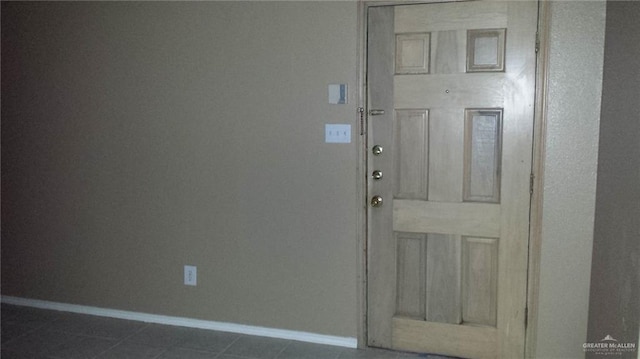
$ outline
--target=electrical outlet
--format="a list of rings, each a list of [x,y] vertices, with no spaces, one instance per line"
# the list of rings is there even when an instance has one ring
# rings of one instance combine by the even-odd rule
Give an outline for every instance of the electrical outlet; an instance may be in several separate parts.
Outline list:
[[[184,283],[185,285],[196,286],[197,284],[197,266],[185,265],[184,268]]]

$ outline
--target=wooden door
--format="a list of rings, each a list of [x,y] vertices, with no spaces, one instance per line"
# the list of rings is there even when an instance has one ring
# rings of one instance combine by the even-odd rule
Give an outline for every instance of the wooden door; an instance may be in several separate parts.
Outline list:
[[[527,264],[533,119],[537,3],[533,1],[464,2],[368,7],[367,74],[368,112],[367,155],[369,208],[368,213],[368,342],[370,346],[475,358],[522,358],[524,354]]]

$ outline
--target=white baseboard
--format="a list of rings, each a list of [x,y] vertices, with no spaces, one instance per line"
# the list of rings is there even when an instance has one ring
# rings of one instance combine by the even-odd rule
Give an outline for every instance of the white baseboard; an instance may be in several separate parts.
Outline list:
[[[357,338],[334,336],[305,332],[229,323],[151,314],[78,305],[8,296],[1,296],[1,302],[7,304],[76,313],[136,321],[194,328],[205,329],[274,338],[321,344],[352,348],[357,348]]]

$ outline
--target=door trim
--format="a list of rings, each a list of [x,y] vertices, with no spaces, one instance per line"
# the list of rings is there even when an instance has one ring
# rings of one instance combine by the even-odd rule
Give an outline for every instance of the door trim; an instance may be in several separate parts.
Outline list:
[[[529,251],[527,281],[527,309],[525,333],[525,358],[534,358],[537,338],[537,324],[541,247],[541,240],[544,167],[546,136],[548,81],[550,4],[549,0],[538,0],[538,39],[539,43],[536,70],[535,99],[532,166],[532,193],[530,207]],[[357,221],[357,262],[358,270],[357,287],[358,309],[357,337],[359,348],[366,348],[368,340],[367,325],[367,236],[367,210],[367,154],[367,124],[366,115],[368,108],[366,94],[367,14],[369,7],[435,3],[444,1],[440,0],[370,1],[358,0],[357,21],[357,71],[356,75],[357,89],[357,105],[356,112],[359,135],[357,141]]]

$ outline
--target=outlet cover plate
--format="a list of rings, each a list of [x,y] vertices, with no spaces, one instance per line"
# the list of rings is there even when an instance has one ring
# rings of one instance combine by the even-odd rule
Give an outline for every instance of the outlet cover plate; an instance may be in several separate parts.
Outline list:
[[[185,265],[184,268],[184,283],[185,285],[196,286],[197,284],[197,267],[195,266],[189,265]]]

